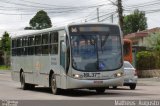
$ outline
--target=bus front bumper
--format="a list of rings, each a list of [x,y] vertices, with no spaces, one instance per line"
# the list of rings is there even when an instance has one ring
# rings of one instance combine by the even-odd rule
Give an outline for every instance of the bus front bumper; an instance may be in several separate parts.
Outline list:
[[[95,79],[97,80],[86,80],[85,78],[85,80],[70,78],[72,77],[67,77],[67,89],[71,89],[76,88],[74,89],[78,88],[76,89],[80,88],[78,89],[85,88],[97,88],[101,87],[106,88],[110,86],[123,86],[124,78],[125,77],[120,77],[112,79],[100,80]]]

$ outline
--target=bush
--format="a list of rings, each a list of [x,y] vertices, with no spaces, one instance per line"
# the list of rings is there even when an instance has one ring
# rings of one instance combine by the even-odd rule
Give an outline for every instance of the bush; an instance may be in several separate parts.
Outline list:
[[[136,63],[136,67],[138,70],[142,70],[155,69],[156,67],[156,59],[153,54],[152,52],[146,51],[141,51],[143,52],[138,52],[136,56],[137,62]]]

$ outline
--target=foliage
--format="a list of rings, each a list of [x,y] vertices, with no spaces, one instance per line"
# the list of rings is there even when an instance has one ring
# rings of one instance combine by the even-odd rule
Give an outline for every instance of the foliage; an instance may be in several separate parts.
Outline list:
[[[10,66],[0,65],[0,70],[10,70]]]
[[[0,41],[0,51],[2,49],[1,46],[1,38]]]
[[[1,45],[1,49],[3,53],[0,58],[1,62],[1,64],[4,64],[9,66],[10,64],[10,52],[11,42],[11,38],[10,38],[8,33],[6,32],[4,32],[3,36],[2,34]],[[2,56],[3,54],[3,58]]]
[[[33,30],[34,29],[39,29],[37,30],[42,29],[53,27],[52,26],[52,25],[51,21],[49,17],[45,11],[41,10],[42,11],[37,12],[35,16],[30,20],[30,23],[29,23]]]
[[[24,30],[32,30],[32,27],[25,27]]]
[[[151,34],[147,37],[144,39],[145,44],[144,45],[144,46],[152,48],[154,52],[154,54],[156,58],[156,68],[160,68],[160,33],[153,33]]]
[[[140,12],[137,8],[134,12],[135,13],[129,14],[131,15],[124,16],[124,29],[123,27],[124,31],[124,35],[135,32],[145,30],[147,27],[147,18],[145,17],[145,13],[141,11]]]
[[[1,49],[4,51],[9,53],[10,49],[10,44],[11,46],[10,42],[11,44],[11,38],[10,38],[8,33],[6,32],[4,32],[3,36],[2,34],[1,45]]]
[[[155,58],[153,53],[148,51],[140,51],[142,52],[138,52],[136,56],[137,61],[136,66],[137,64],[136,68],[139,70],[140,70],[155,69],[156,63],[156,58]]]
[[[0,65],[4,65],[4,58],[3,57],[4,53],[1,49],[0,52]]]

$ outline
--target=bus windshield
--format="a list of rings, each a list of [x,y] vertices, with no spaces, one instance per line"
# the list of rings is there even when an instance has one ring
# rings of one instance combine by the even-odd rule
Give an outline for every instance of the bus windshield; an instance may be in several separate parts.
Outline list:
[[[121,43],[120,34],[116,34],[107,32],[101,32],[95,31],[97,32],[83,33],[74,33],[70,34],[71,36],[71,47],[72,61],[72,65],[74,69],[81,71],[89,72],[102,71],[109,71],[117,69],[121,67],[122,65],[122,50]]]

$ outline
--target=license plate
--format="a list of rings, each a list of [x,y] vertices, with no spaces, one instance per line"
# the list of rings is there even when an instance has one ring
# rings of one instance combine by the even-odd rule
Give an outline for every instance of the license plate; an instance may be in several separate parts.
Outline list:
[[[102,81],[94,81],[94,84],[102,84],[104,82]]]

